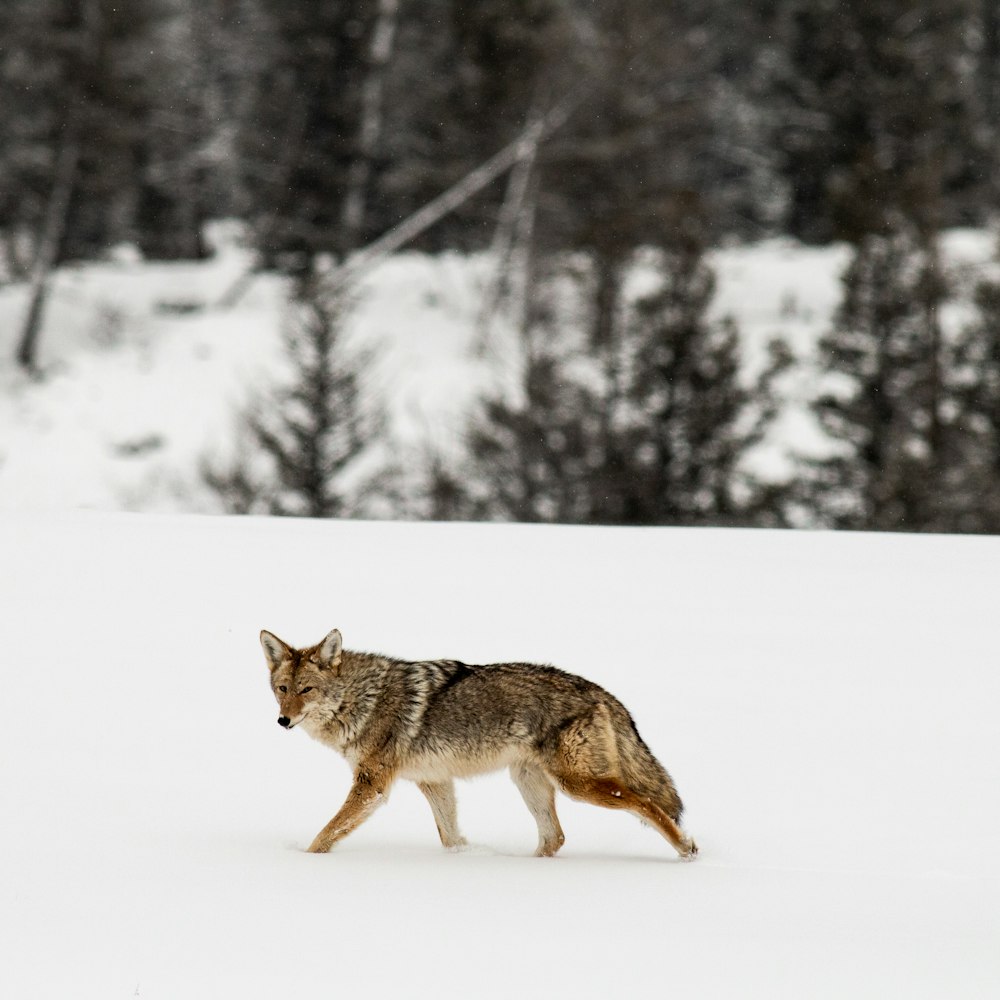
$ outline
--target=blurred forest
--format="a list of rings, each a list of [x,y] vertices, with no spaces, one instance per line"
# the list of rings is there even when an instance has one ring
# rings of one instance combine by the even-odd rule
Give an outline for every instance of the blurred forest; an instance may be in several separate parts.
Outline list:
[[[503,266],[483,302],[484,328],[501,309],[516,316],[525,356],[518,394],[485,400],[467,429],[463,464],[430,456],[420,498],[397,506],[430,517],[630,524],[814,525],[855,529],[1000,532],[1000,284],[983,279],[973,315],[958,329],[945,329],[940,316],[950,291],[938,247],[943,229],[994,224],[1000,178],[1000,0],[323,0],[4,0],[0,7],[0,255],[6,275],[33,288],[17,359],[31,370],[48,275],[62,262],[99,257],[115,244],[132,243],[150,260],[204,256],[204,223],[223,217],[244,221],[261,269],[283,271],[294,285],[292,344],[299,380],[248,432],[269,463],[205,472],[233,510],[341,516],[356,508],[337,479],[380,430],[358,416],[354,372],[336,345],[350,297],[329,269],[373,247],[492,252]],[[777,234],[815,245],[843,240],[852,248],[840,309],[819,350],[830,379],[816,391],[814,414],[831,441],[830,456],[806,460],[790,482],[763,482],[743,461],[775,416],[775,384],[793,361],[777,342],[765,369],[747,378],[735,324],[707,318],[714,280],[704,256],[713,245]],[[382,470],[363,487],[395,497],[392,470]],[[637,293],[628,280],[640,265],[646,278]]]

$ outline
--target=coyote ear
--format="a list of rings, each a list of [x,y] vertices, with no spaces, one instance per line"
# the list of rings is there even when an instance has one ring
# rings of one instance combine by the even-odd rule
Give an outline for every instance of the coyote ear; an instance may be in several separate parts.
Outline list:
[[[332,666],[336,666],[340,660],[342,648],[342,636],[338,629],[333,629],[325,638],[320,646],[319,653],[319,658],[322,663]]]
[[[273,672],[290,653],[290,647],[277,637],[266,630],[262,630],[260,634],[260,640],[269,668]]]

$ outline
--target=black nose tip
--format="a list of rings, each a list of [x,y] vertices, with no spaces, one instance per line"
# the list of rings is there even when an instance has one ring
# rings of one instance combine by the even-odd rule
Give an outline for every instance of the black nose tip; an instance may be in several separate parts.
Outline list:
[[[282,716],[277,719],[279,725],[286,728],[290,725],[290,718]]]

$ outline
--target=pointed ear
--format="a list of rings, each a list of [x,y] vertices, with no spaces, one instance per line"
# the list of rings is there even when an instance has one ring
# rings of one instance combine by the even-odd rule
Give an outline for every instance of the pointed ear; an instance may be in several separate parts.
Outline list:
[[[262,630],[260,634],[260,641],[271,672],[273,672],[290,653],[290,647],[277,637],[266,630]]]
[[[339,663],[341,657],[342,647],[342,636],[338,629],[333,629],[325,638],[321,644],[319,650],[319,659],[324,665],[335,666]]]

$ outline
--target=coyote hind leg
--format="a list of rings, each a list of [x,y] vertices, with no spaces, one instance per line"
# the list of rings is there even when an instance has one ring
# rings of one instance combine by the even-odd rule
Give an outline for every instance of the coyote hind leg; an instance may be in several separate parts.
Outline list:
[[[442,844],[447,850],[465,846],[467,842],[460,834],[457,822],[457,813],[454,782],[449,780],[441,782],[419,782],[418,786],[430,805]]]
[[[557,778],[560,787],[569,797],[607,808],[627,810],[655,828],[668,840],[683,859],[692,860],[699,852],[694,841],[686,835],[668,813],[649,796],[640,795],[626,786],[620,779],[585,777],[577,775],[563,775]]]
[[[555,788],[551,781],[541,769],[527,764],[515,764],[510,769],[511,777],[538,826],[539,840],[536,857],[551,857],[560,849],[565,839],[555,809]]]

